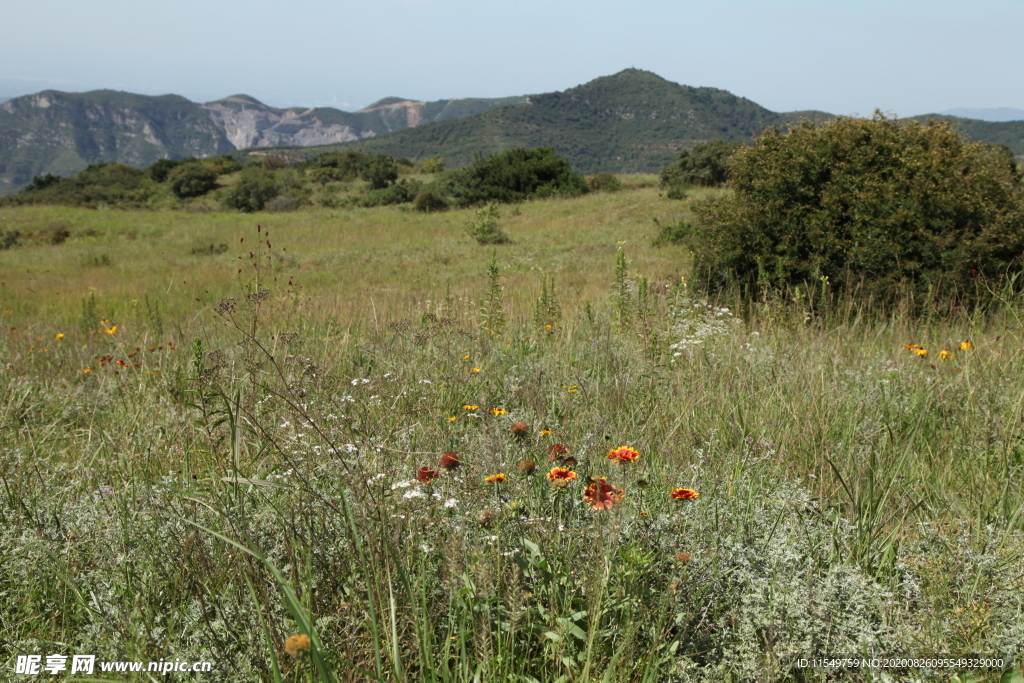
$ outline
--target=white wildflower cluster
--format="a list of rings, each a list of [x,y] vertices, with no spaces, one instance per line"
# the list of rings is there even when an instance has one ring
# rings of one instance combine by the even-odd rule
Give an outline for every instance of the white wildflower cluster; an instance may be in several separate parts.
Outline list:
[[[680,357],[688,349],[704,345],[708,342],[723,341],[732,337],[743,329],[743,323],[727,308],[715,307],[705,302],[693,302],[690,306],[677,308],[672,311],[673,324],[672,330],[678,341],[670,345],[674,357]]]

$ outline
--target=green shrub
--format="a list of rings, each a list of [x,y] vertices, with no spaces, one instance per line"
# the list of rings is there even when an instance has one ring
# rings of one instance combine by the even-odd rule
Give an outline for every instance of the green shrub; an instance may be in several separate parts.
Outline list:
[[[385,188],[390,184],[396,181],[398,177],[398,168],[396,163],[390,158],[382,155],[378,155],[371,158],[364,163],[360,171],[360,177],[369,183],[371,189],[377,190]]]
[[[360,206],[369,207],[409,203],[422,191],[423,183],[413,180],[403,180],[387,188],[369,191],[359,202]]]
[[[246,212],[250,212],[263,210],[267,202],[280,194],[281,188],[273,174],[259,166],[249,166],[242,171],[237,181],[230,189],[226,195],[224,201],[227,206]]]
[[[205,160],[202,163],[210,168],[219,175],[224,175],[238,172],[243,168],[242,164],[236,159],[229,155],[221,155],[223,156]]]
[[[413,208],[417,211],[426,213],[433,212],[440,212],[448,210],[449,206],[449,202],[442,196],[430,190],[419,193],[413,201]]]
[[[481,245],[507,244],[512,241],[509,235],[500,229],[499,223],[500,213],[498,206],[492,203],[476,211],[474,220],[468,222],[466,227],[467,233]]]
[[[661,172],[661,186],[670,189],[669,197],[674,199],[671,192],[671,188],[684,188],[688,186],[713,187],[723,185],[728,178],[728,158],[742,145],[721,140],[715,140],[695,145],[691,149],[680,151],[676,162],[663,168]]]
[[[158,189],[148,172],[121,164],[92,164],[71,178],[43,177],[21,192],[4,198],[4,204],[49,204],[93,207],[115,205],[125,207],[144,206]]]
[[[656,217],[654,221],[659,230],[658,234],[652,242],[652,246],[658,247],[668,245],[685,244],[690,240],[694,232],[694,227],[690,222],[683,219],[676,223],[667,223],[662,225]]]
[[[192,162],[179,165],[172,169],[167,177],[168,183],[172,192],[179,198],[188,198],[201,196],[217,187],[217,179],[218,175],[215,171],[204,164],[196,162]]]
[[[1024,190],[1001,152],[992,146],[964,141],[949,123],[888,119],[877,112],[871,120],[842,117],[823,123],[803,122],[786,134],[770,129],[751,147],[739,149],[731,159],[730,183],[736,192],[730,196],[697,204],[693,240],[696,275],[714,287],[734,279],[756,289],[823,282],[838,286],[863,284],[864,291],[888,300],[905,284],[921,299],[929,292],[943,299],[969,299],[1001,277],[1024,250]]]
[[[183,163],[189,161],[195,161],[194,157],[184,160],[160,159],[150,166],[147,170],[150,176],[155,182],[162,183],[166,181],[171,171]]]
[[[432,157],[423,161],[420,166],[420,172],[432,174],[439,173],[445,170],[445,162],[443,158],[439,157]]]
[[[622,183],[613,173],[599,173],[589,178],[588,181],[589,188],[593,191],[615,192],[622,189]]]
[[[470,167],[451,172],[447,180],[448,192],[460,206],[492,202],[516,202],[553,196],[572,196],[589,192],[585,178],[572,170],[568,160],[558,157],[553,148],[544,147],[534,149],[516,148],[486,157],[478,156]]]

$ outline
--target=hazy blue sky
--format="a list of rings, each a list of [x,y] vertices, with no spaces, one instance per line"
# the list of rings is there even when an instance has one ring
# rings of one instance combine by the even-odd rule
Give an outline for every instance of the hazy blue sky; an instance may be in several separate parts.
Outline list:
[[[0,0],[0,95],[18,95],[49,88],[73,91],[107,88],[150,94],[176,93],[201,102],[243,92],[272,105],[333,105],[350,111],[390,95],[427,100],[462,96],[490,97],[562,90],[634,65],[681,84],[724,88],[776,111],[818,109],[839,114],[869,114],[876,108],[906,116],[960,107],[1024,107],[1024,0],[773,0],[636,0],[629,2],[562,0],[295,0],[287,3],[262,0],[179,0],[159,3],[143,0],[50,0],[44,3]]]

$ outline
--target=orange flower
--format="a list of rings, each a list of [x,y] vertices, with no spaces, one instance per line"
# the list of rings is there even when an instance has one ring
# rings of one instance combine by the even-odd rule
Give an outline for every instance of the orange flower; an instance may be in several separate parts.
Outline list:
[[[962,351],[970,350],[973,346],[973,344],[969,341],[964,341],[960,343],[959,348]]]
[[[458,456],[453,452],[447,452],[442,455],[439,462],[439,466],[447,470],[456,468],[460,463]]]
[[[529,431],[529,428],[526,422],[519,421],[512,424],[510,428],[510,431],[513,436],[520,437],[527,435]]]
[[[906,344],[905,343],[904,348],[910,351],[914,351],[919,348],[920,348],[920,346],[916,344]]]
[[[606,458],[621,463],[633,462],[640,457],[640,453],[634,449],[624,446],[619,448],[610,450]]]
[[[928,350],[923,348],[918,348],[913,351],[917,354],[916,355],[920,357],[924,357],[928,355]]]
[[[496,473],[485,478],[485,482],[490,483],[501,483],[505,482],[506,478],[504,473]]]
[[[429,467],[424,466],[419,470],[415,476],[415,480],[424,483],[429,484],[434,479],[439,476],[440,472]]]
[[[620,488],[607,484],[606,477],[601,477],[596,481],[592,482],[584,491],[583,496],[585,501],[595,509],[609,509],[623,500],[624,495],[624,491]]]
[[[939,354],[940,359],[946,360],[947,359],[955,359],[955,355],[953,352],[946,350],[941,350]]]
[[[543,429],[539,432],[541,436],[548,436],[552,435],[552,431],[547,429]]]
[[[677,500],[694,499],[699,498],[699,493],[693,489],[683,488],[676,488],[670,493],[670,497]]]
[[[547,475],[553,486],[560,488],[567,486],[571,481],[577,478],[576,472],[562,468],[556,467],[551,469]]]

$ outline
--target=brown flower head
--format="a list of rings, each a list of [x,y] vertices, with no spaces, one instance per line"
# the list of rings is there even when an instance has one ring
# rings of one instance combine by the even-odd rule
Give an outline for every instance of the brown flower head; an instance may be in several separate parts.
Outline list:
[[[488,526],[494,521],[496,516],[494,512],[491,508],[485,508],[479,515],[478,520],[480,524],[484,526]]]
[[[415,476],[415,480],[419,482],[429,484],[431,481],[439,476],[440,472],[429,467],[424,466],[419,470]]]
[[[297,634],[288,637],[285,643],[285,652],[292,657],[297,657],[301,654],[309,651],[311,643],[309,635],[304,634]]]
[[[536,467],[535,461],[531,458],[525,458],[518,463],[518,468],[520,472],[527,475],[531,474],[535,471]]]
[[[460,461],[456,453],[452,452],[446,452],[440,457],[439,464],[443,469],[450,470],[460,466]]]
[[[692,557],[689,553],[685,552],[679,552],[675,557],[676,561],[680,563],[685,565],[691,561]]]
[[[566,467],[573,467],[578,464],[578,460],[574,457],[570,456],[566,456],[562,461],[562,464]]]
[[[609,509],[620,502],[624,497],[624,491],[620,488],[607,484],[606,477],[600,477],[589,485],[584,491],[584,500],[595,509]]]
[[[513,436],[518,437],[522,437],[526,436],[529,432],[529,427],[526,422],[519,421],[514,423],[510,426],[510,431]]]

